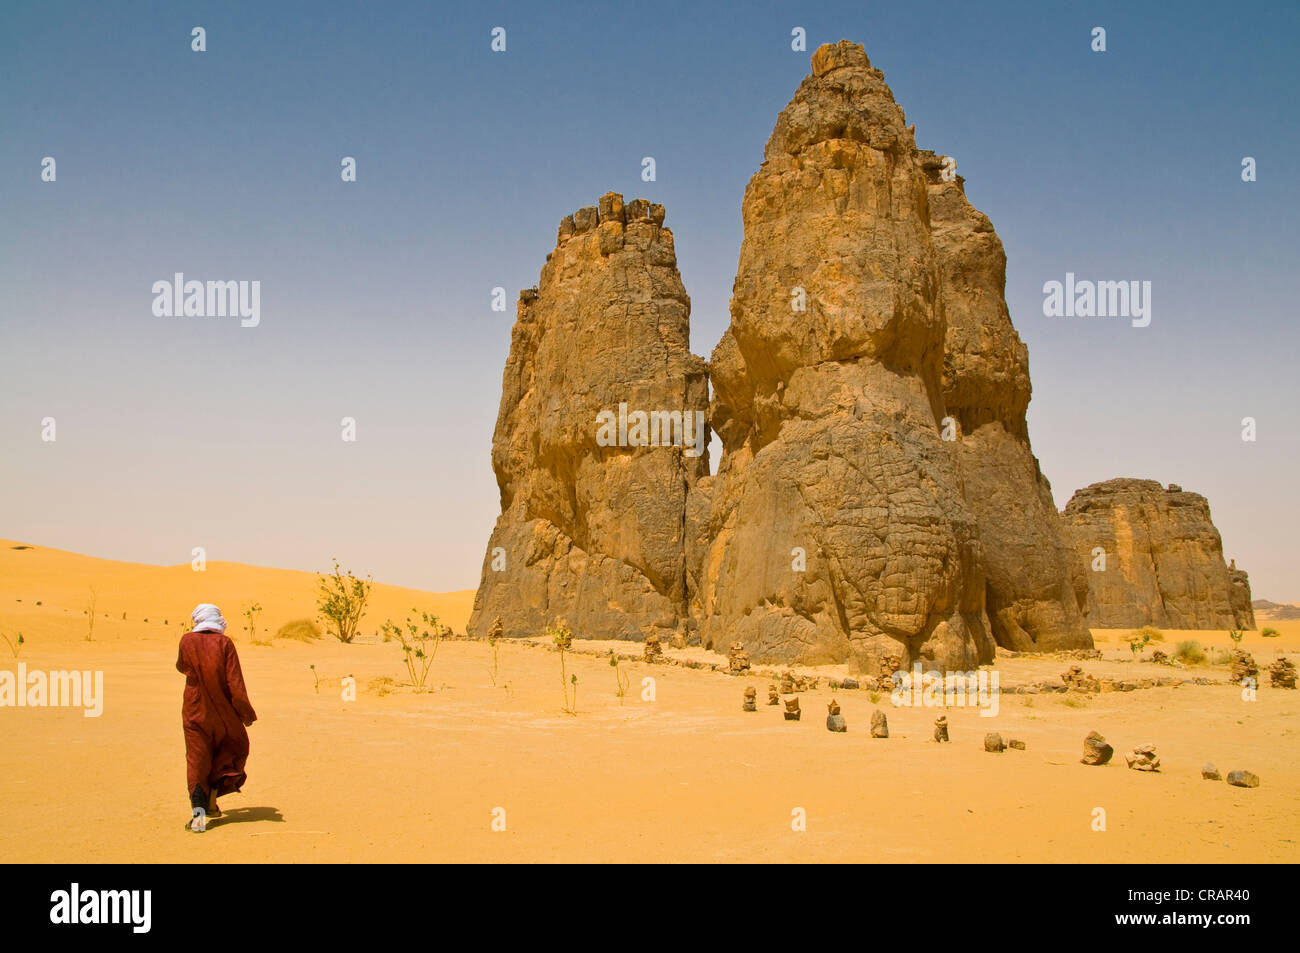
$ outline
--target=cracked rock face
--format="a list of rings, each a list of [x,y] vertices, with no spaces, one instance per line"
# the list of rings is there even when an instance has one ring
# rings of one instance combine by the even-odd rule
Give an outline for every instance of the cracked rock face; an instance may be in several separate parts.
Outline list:
[[[986,583],[986,610],[996,644],[1018,651],[1050,651],[1093,647],[1083,614],[1087,611],[1087,582],[1084,563],[1073,553],[1046,479],[1031,449],[1025,417],[1031,394],[1027,349],[1013,326],[1005,300],[1006,253],[988,218],[968,203],[961,178],[944,174],[944,158],[922,151],[922,163],[927,175],[931,237],[941,265],[940,301],[946,321],[942,386],[944,403],[958,437],[949,444],[956,456],[965,500],[975,520],[983,554]]]
[[[1172,485],[1165,489],[1158,481],[1120,478],[1095,484],[1078,491],[1063,510],[1077,550],[1091,561],[1096,548],[1105,550],[1105,570],[1087,572],[1089,587],[1089,623],[1096,628],[1122,628],[1146,625],[1177,629],[1226,628],[1255,628],[1246,573],[1224,563],[1221,535],[1212,523],[1207,498]]]
[[[755,657],[814,663],[847,660],[868,671],[885,655],[930,659],[947,668],[967,668],[992,659],[993,642],[984,608],[985,584],[976,520],[963,497],[957,463],[940,436],[945,325],[940,302],[941,271],[927,215],[928,185],[920,154],[889,89],[860,46],[844,42],[817,50],[812,70],[780,117],[743,200],[744,235],[728,330],[712,355],[713,421],[725,451],[711,488],[710,532],[699,608],[705,645],[741,641]]]
[[[672,232],[664,226],[664,207],[612,194],[562,220],[555,249],[542,269],[538,286],[520,294],[491,454],[503,508],[489,543],[468,632],[475,636],[499,615],[508,635],[534,635],[559,616],[581,637],[641,639],[653,634],[669,637],[685,627],[694,586],[687,572],[686,500],[696,482],[708,474],[707,430],[700,434],[696,456],[695,426],[708,415],[706,362],[689,352],[689,300],[677,271]]]

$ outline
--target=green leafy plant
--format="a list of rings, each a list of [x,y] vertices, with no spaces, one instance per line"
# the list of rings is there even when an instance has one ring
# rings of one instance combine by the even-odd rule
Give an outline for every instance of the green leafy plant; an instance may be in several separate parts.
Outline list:
[[[1228,634],[1232,642],[1236,645],[1240,645],[1244,637],[1244,630],[1231,629]]]
[[[612,648],[609,652],[609,665],[614,668],[614,672],[616,679],[616,694],[620,701],[621,706],[623,703],[629,688],[630,680],[629,676],[619,668],[619,659]]]
[[[339,564],[335,559],[333,574],[318,576],[319,588],[317,607],[320,618],[326,623],[329,630],[340,642],[349,643],[355,638],[358,626],[373,586],[373,581],[369,576],[364,580],[358,578],[350,571],[344,574],[340,571]]]
[[[256,621],[258,616],[263,610],[258,602],[253,602],[241,609],[241,613],[246,621],[246,626],[251,640],[254,638],[256,633]]]
[[[1136,656],[1140,654],[1144,653],[1146,646],[1151,642],[1151,633],[1140,631],[1131,634],[1128,641],[1132,654]]]
[[[2,633],[0,635],[9,647],[14,657],[17,657],[25,641],[21,632],[17,632],[14,640],[10,640],[10,638]]]
[[[1199,642],[1192,640],[1187,640],[1176,643],[1174,651],[1174,657],[1183,663],[1192,665],[1204,663],[1206,656]]]
[[[1266,627],[1260,633],[1262,638],[1276,638],[1281,636],[1277,629],[1270,627]]]
[[[93,586],[89,588],[90,595],[88,600],[86,609],[83,611],[88,620],[88,631],[84,641],[93,641],[93,632],[95,620],[95,612],[97,601],[97,595]]]
[[[572,631],[568,628],[563,619],[558,619],[544,630],[543,637],[549,637],[559,652],[561,668],[561,681],[564,700],[563,710],[570,715],[576,715],[576,675],[572,676],[573,696],[573,702],[570,701],[570,680],[566,670],[565,654],[567,649],[572,646]]]
[[[418,692],[425,691],[429,673],[435,661],[437,650],[445,630],[435,615],[412,608],[411,613],[418,612],[418,616],[406,618],[404,626],[400,626],[387,619],[380,628],[387,637],[386,642],[395,638],[400,644],[403,658],[412,687]]]

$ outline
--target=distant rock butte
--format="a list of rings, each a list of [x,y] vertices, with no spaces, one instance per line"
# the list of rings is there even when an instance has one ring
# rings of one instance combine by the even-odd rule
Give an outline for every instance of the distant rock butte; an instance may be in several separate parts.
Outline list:
[[[1224,561],[1221,537],[1212,522],[1207,498],[1172,484],[1167,488],[1153,480],[1119,478],[1095,484],[1078,491],[1063,510],[1078,550],[1091,561],[1096,548],[1106,551],[1105,570],[1089,572],[1089,625],[1101,628],[1122,628],[1149,625],[1174,629],[1255,628],[1247,574]]]

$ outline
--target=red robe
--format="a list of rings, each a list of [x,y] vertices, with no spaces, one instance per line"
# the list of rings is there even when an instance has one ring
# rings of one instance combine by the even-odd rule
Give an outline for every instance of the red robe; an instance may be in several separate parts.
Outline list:
[[[188,632],[181,638],[176,669],[186,676],[182,710],[187,766],[187,793],[192,794],[196,785],[206,793],[213,791],[220,796],[239,791],[246,780],[245,765],[249,752],[249,741],[245,726],[253,723],[257,716],[249,701],[236,649],[231,639],[220,632]]]

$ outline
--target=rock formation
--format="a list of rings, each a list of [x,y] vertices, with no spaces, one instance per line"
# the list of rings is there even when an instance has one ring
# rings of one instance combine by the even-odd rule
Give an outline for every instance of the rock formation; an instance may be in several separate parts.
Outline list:
[[[922,150],[922,166],[927,176],[930,234],[940,264],[939,302],[946,321],[941,395],[949,418],[950,447],[956,455],[964,498],[976,523],[986,581],[986,610],[996,644],[1016,651],[1050,651],[1093,647],[1085,622],[1087,583],[1083,563],[1073,554],[1048,483],[1030,447],[1026,418],[1031,392],[1027,349],[1014,328],[1005,299],[1006,255],[990,220],[967,201],[963,179],[945,168],[945,158]]]
[[[872,738],[888,738],[889,736],[887,717],[883,711],[876,709],[872,712],[870,724],[870,733]]]
[[[1275,688],[1296,689],[1297,668],[1292,661],[1284,656],[1280,656],[1269,666],[1270,685]]]
[[[926,175],[910,129],[878,70],[872,69],[861,46],[843,42],[816,50],[809,75],[778,119],[743,201],[744,237],[731,305],[731,323],[711,357],[712,423],[725,448],[718,474],[704,490],[712,502],[700,609],[706,646],[742,641],[754,655],[810,663],[848,660],[867,671],[887,652],[934,660],[946,668],[969,668],[992,659],[993,643],[984,609],[984,580],[975,521],[963,498],[954,455],[941,439],[944,320],[939,298],[940,262],[929,233]]]
[[[692,584],[688,578],[684,518],[687,496],[698,479],[708,474],[707,434],[700,425],[708,406],[706,365],[689,351],[689,301],[677,270],[672,232],[664,226],[664,207],[607,193],[596,207],[583,208],[562,220],[555,249],[543,267],[537,287],[520,293],[491,455],[503,509],[490,539],[469,628],[471,636],[486,631],[486,621],[500,615],[510,635],[534,634],[556,616],[563,616],[581,637],[640,639],[651,633],[671,637],[686,625]]]
[[[1063,510],[1078,552],[1093,561],[1096,548],[1105,551],[1105,569],[1089,571],[1089,625],[1102,628],[1122,628],[1149,625],[1177,629],[1228,628],[1255,628],[1246,573],[1224,563],[1221,536],[1212,523],[1207,499],[1173,484],[1166,489],[1156,481],[1120,478],[1095,484],[1078,491]]]
[[[1160,761],[1154,745],[1147,744],[1138,746],[1133,749],[1132,753],[1125,756],[1127,765],[1130,769],[1153,772],[1159,771]]]
[[[833,699],[828,705],[828,715],[826,721],[826,726],[829,731],[842,733],[847,731],[846,721],[841,712],[840,705]]]

